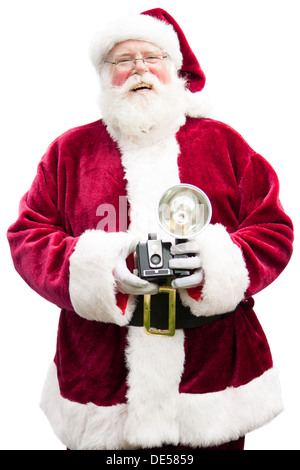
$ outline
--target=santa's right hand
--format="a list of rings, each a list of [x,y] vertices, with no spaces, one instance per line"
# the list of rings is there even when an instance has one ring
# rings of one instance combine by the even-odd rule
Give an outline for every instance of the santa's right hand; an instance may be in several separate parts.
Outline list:
[[[132,240],[128,245],[124,247],[121,253],[119,254],[114,271],[114,276],[116,284],[117,290],[123,294],[142,295],[150,294],[151,295],[158,293],[158,285],[154,283],[151,283],[138,277],[129,270],[126,263],[126,260],[129,255],[135,251],[138,240]]]

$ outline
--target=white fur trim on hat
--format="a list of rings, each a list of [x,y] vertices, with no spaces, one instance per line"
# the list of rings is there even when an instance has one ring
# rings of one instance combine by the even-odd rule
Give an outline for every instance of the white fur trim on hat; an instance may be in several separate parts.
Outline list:
[[[162,21],[147,15],[133,15],[133,16],[121,19],[109,24],[107,28],[101,32],[95,34],[92,40],[90,51],[90,58],[97,71],[99,67],[111,49],[118,43],[128,40],[141,40],[153,43],[166,52],[179,71],[182,64],[182,56],[178,37],[172,26]]]

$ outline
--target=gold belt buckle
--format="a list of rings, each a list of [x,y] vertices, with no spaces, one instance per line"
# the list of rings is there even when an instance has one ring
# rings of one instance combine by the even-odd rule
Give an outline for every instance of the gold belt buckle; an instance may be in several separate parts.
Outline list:
[[[144,329],[146,333],[150,335],[169,336],[175,336],[176,311],[176,289],[170,286],[160,286],[158,293],[165,293],[169,294],[169,307],[168,328],[167,330],[151,328],[151,294],[144,295]]]

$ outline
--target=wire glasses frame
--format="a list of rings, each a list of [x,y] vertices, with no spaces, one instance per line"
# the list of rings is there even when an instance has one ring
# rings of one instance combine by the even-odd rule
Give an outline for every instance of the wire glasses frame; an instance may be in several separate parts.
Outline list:
[[[151,55],[140,58],[125,58],[117,60],[113,62],[106,60],[103,62],[108,63],[109,63],[117,67],[124,68],[131,68],[133,69],[136,65],[137,60],[142,60],[145,65],[153,65],[161,63],[166,57],[167,59],[167,55],[161,55],[163,54],[159,55]]]

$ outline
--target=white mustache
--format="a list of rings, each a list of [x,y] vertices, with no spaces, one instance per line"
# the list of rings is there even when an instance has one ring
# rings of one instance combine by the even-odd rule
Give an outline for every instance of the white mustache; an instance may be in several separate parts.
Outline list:
[[[138,85],[141,84],[149,85],[152,89],[158,90],[161,85],[162,85],[156,76],[148,72],[146,72],[142,75],[138,75],[138,74],[132,76],[128,78],[124,84],[122,86],[118,87],[120,92],[121,93],[125,93],[130,91]]]

